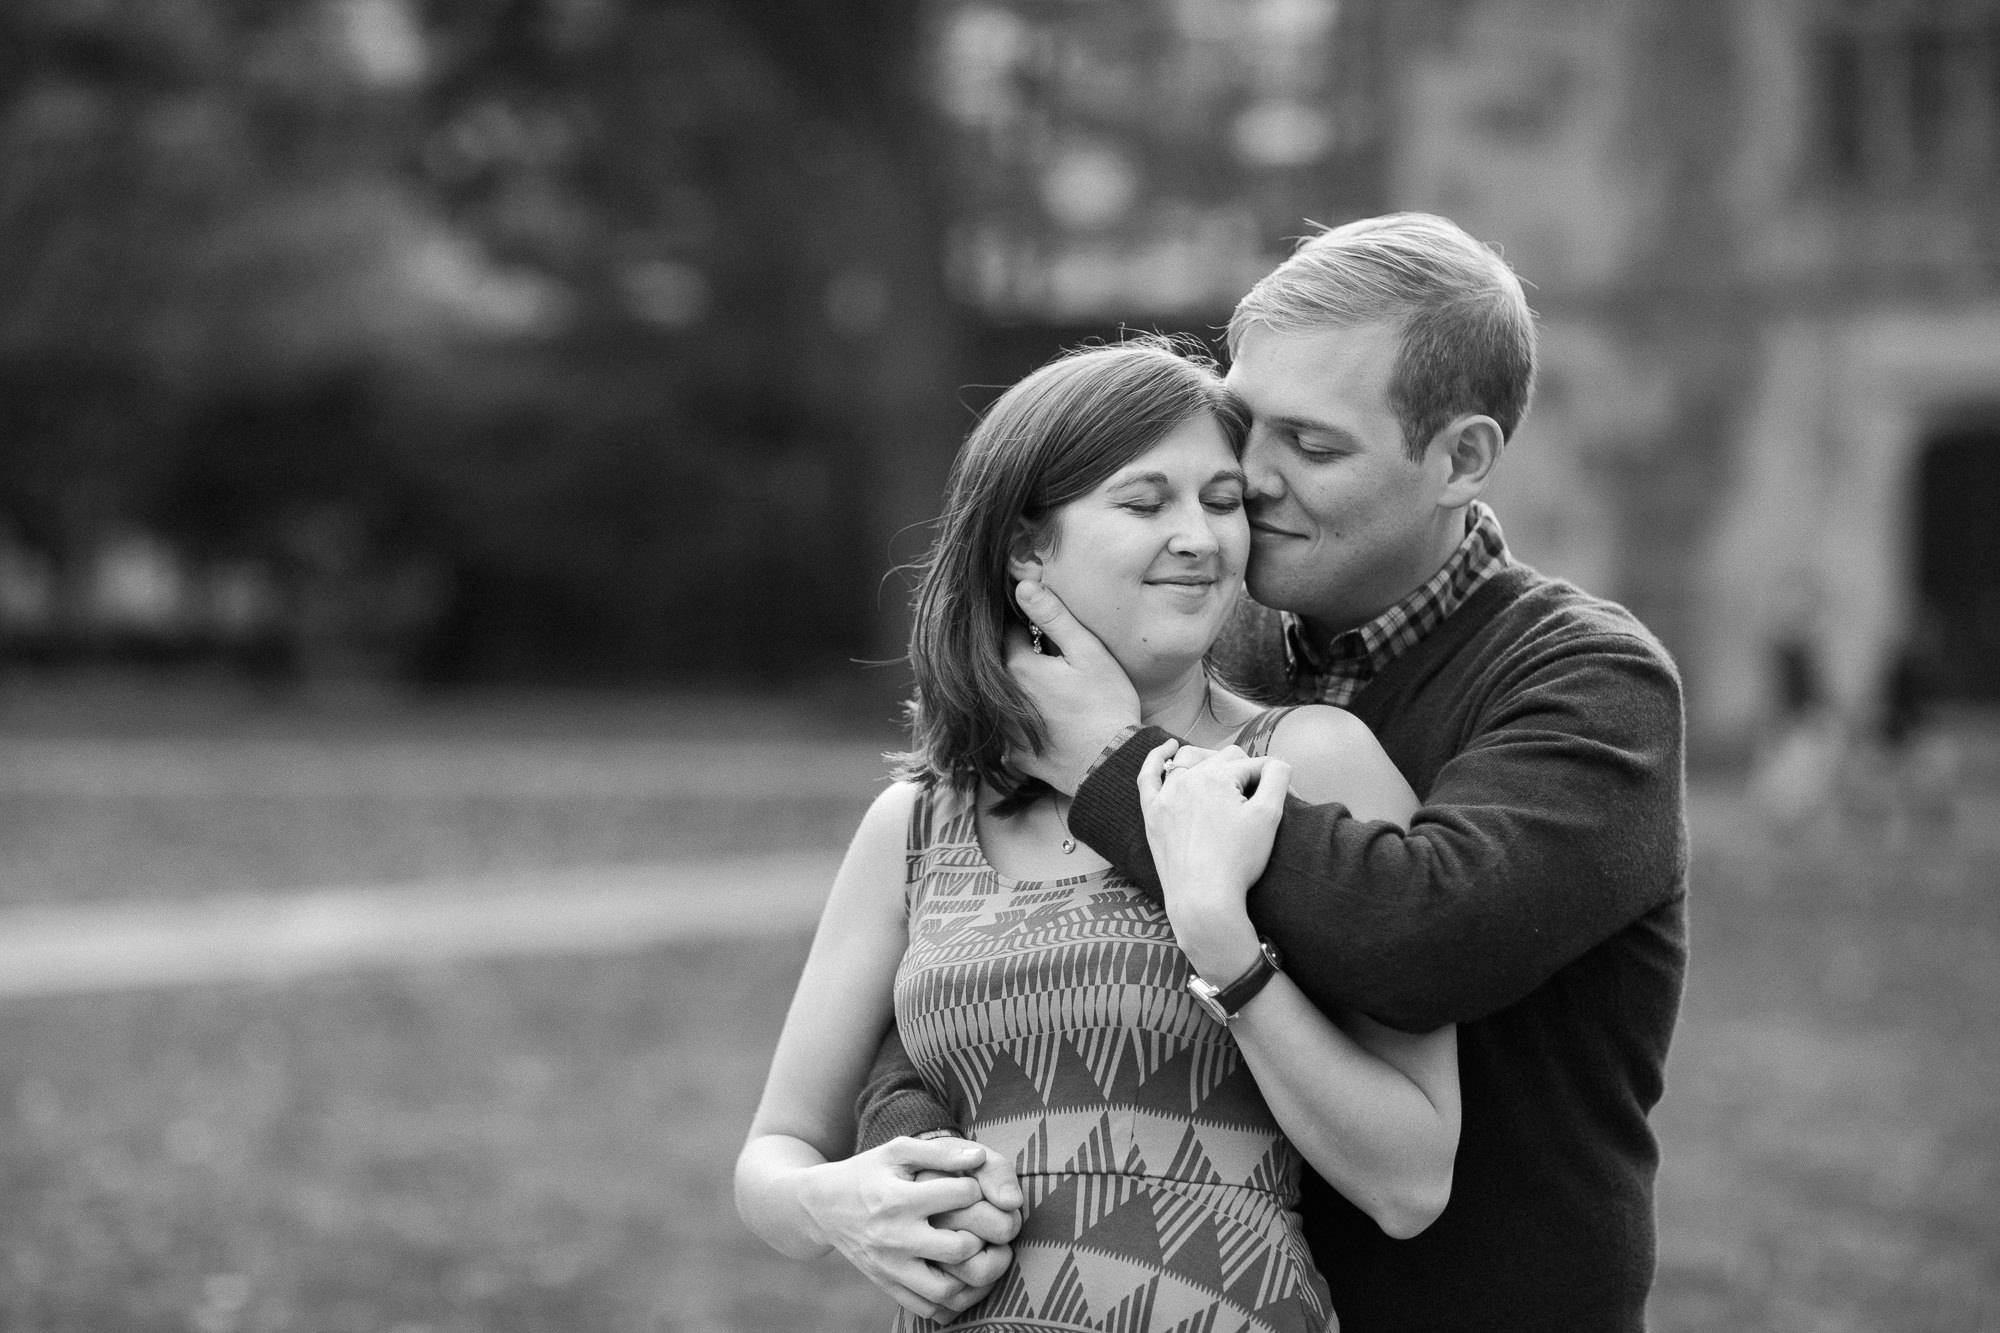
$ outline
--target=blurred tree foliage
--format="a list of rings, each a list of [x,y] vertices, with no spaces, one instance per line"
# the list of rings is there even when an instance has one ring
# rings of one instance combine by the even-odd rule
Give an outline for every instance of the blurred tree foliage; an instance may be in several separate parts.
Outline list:
[[[199,562],[260,560],[279,572],[288,605],[331,605],[311,634],[372,644],[402,667],[435,675],[755,674],[781,679],[900,649],[901,595],[880,585],[897,535],[931,516],[956,436],[957,318],[941,287],[938,157],[918,87],[921,0],[46,0],[9,0],[0,18],[0,517],[67,571],[120,526],[150,526]]]

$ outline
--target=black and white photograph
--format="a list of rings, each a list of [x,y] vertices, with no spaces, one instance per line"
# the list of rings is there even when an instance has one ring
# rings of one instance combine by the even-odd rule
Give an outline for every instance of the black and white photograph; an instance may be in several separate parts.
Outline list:
[[[0,0],[0,1330],[22,1333],[1994,1333],[2000,1307],[2000,0]]]

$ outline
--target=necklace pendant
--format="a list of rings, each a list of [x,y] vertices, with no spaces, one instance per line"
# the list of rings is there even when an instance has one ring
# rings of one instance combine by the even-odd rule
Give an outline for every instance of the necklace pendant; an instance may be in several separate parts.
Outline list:
[[[1061,843],[1061,849],[1064,854],[1069,854],[1073,853],[1076,847],[1075,841],[1071,838],[1065,837]]]

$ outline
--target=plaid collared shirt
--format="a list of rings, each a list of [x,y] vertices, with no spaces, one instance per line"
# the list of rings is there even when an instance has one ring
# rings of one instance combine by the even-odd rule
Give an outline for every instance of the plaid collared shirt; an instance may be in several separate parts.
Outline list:
[[[1347,706],[1382,669],[1433,631],[1491,577],[1512,562],[1497,517],[1484,502],[1473,502],[1466,536],[1440,570],[1412,593],[1368,622],[1335,637],[1324,649],[1315,648],[1298,617],[1288,612],[1283,615],[1286,665],[1297,696],[1336,706]]]

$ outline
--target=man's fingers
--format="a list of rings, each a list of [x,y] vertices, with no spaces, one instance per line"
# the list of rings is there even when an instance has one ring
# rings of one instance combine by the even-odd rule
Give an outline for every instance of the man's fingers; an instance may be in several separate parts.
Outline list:
[[[909,1186],[912,1192],[909,1198],[911,1209],[927,1217],[968,1207],[983,1200],[983,1195],[977,1181],[971,1177],[954,1175],[914,1182]]]
[[[988,1153],[977,1143],[961,1138],[945,1137],[926,1139],[901,1137],[888,1142],[883,1149],[893,1163],[906,1168],[926,1169],[956,1174],[973,1170],[983,1165]]]
[[[978,1182],[985,1200],[1000,1211],[1015,1211],[1022,1207],[1024,1198],[1012,1161],[998,1152],[982,1147],[984,1160],[973,1172],[973,1178]]]
[[[987,1200],[983,1199],[973,1205],[935,1216],[930,1220],[933,1226],[970,1232],[988,1244],[1003,1244],[1012,1240],[1021,1225],[1018,1211],[1000,1209]]]
[[[1091,658],[1109,660],[1110,656],[1099,639],[1076,620],[1059,596],[1038,581],[1030,580],[1019,584],[1016,591],[1017,604],[1033,623],[1042,629],[1047,638],[1053,641],[1063,657],[1078,665]]]
[[[945,1229],[933,1226],[926,1229],[924,1234],[913,1239],[908,1252],[913,1256],[941,1265],[962,1263],[979,1253],[987,1243],[969,1231]]]

